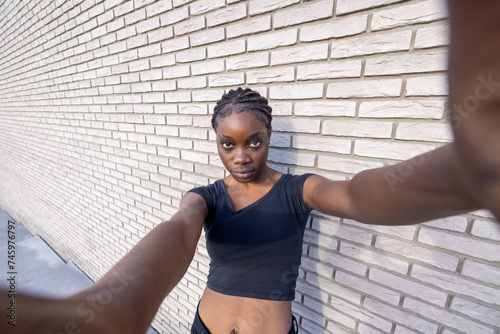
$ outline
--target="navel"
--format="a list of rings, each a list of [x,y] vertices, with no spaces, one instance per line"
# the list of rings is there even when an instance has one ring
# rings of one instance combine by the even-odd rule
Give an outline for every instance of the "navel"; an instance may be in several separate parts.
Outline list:
[[[238,329],[233,329],[230,334],[238,334],[239,333]]]

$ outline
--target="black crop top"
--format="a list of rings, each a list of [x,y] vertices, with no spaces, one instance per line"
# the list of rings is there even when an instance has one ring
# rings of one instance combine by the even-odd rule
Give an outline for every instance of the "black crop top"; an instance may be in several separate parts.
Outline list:
[[[296,176],[284,173],[267,194],[252,204],[236,212],[232,208],[230,200],[222,180],[204,187],[195,188],[189,191],[199,194],[204,198],[209,212],[204,224],[207,247],[211,260],[207,285],[212,290],[229,295],[269,300],[286,301],[294,299],[296,282],[301,259],[303,235],[308,216],[312,209],[304,202],[302,194],[304,182],[311,174]]]

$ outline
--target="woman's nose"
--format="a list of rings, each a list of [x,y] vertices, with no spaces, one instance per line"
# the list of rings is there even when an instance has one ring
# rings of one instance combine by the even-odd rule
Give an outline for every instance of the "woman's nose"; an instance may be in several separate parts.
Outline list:
[[[237,149],[233,158],[233,162],[236,164],[245,164],[251,161],[251,159],[247,152],[243,149]]]

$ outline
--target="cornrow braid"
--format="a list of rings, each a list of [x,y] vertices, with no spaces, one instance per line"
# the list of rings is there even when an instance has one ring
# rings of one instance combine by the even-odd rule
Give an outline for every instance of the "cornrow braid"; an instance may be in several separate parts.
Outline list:
[[[271,129],[272,114],[272,109],[268,104],[268,100],[260,95],[258,92],[254,91],[249,88],[243,89],[240,87],[235,90],[231,90],[227,93],[223,95],[214,108],[214,111],[212,119],[212,126],[215,131],[217,130],[218,120],[229,116],[233,111],[238,112],[249,111],[254,113],[258,120],[264,123],[269,130]],[[237,105],[242,105],[238,108],[233,108]]]

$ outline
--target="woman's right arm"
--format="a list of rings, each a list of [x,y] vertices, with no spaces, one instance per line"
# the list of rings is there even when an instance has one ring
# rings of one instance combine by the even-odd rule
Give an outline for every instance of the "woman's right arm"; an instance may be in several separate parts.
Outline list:
[[[64,300],[46,300],[28,297],[18,297],[18,318],[16,322],[15,333],[51,333],[67,332],[69,328],[72,333],[88,333],[145,333],[163,300],[185,274],[193,258],[202,229],[203,222],[208,212],[206,205],[202,197],[194,193],[187,193],[181,201],[179,211],[168,221],[161,223],[150,232],[128,253],[97,282],[89,288]],[[48,305],[53,305],[53,313]]]

